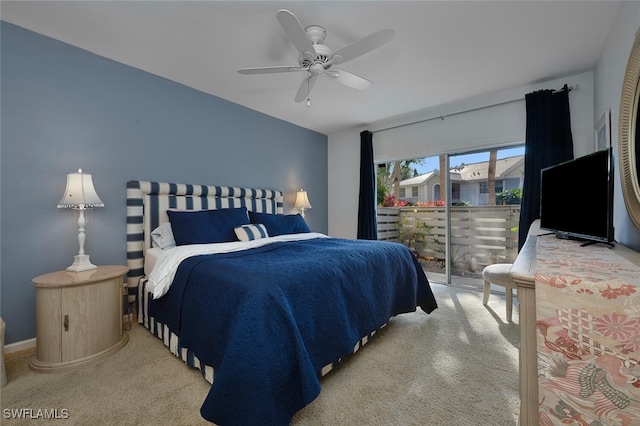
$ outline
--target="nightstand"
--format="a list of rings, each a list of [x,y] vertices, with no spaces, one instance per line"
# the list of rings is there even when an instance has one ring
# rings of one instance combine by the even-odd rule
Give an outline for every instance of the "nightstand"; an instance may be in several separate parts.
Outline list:
[[[123,277],[129,270],[124,266],[99,266],[95,269],[81,272],[59,271],[35,277],[32,282],[36,289],[36,355],[30,364],[31,369],[40,372],[50,372],[70,369],[109,356],[128,342],[128,337],[122,328],[123,311],[122,296]]]

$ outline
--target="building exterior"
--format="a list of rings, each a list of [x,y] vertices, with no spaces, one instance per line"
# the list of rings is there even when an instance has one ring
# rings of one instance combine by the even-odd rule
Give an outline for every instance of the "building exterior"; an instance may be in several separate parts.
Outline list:
[[[453,205],[463,205],[480,206],[489,204],[488,175],[488,161],[464,165],[450,170],[451,194],[451,201]],[[418,202],[428,202],[442,199],[440,185],[440,174],[438,170],[433,171],[413,178],[401,181],[399,198],[414,204]],[[505,191],[522,188],[524,173],[524,155],[503,158],[496,161],[495,189],[496,194]]]

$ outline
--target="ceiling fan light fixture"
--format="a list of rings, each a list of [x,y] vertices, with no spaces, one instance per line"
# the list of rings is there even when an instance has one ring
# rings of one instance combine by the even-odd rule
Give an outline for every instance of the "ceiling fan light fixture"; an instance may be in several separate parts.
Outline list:
[[[311,74],[312,75],[317,76],[323,74],[325,70],[321,63],[315,63],[310,66],[309,71]]]

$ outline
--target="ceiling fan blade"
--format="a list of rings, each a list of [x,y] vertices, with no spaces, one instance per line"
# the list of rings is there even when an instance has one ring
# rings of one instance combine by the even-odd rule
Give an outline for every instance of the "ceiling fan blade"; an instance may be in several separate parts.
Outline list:
[[[243,68],[239,69],[237,73],[244,74],[261,74],[278,73],[287,72],[304,71],[307,69],[302,67],[296,66],[274,66],[272,67],[263,67]]]
[[[317,79],[317,76],[313,75],[309,75],[309,77],[304,79],[301,84],[299,88],[295,98],[295,102],[301,102],[309,98],[309,94]]]
[[[359,40],[334,52],[334,56],[338,54],[341,58],[341,64],[371,51],[391,41],[395,37],[395,32],[389,29],[385,29],[374,33]]]
[[[372,82],[364,78],[349,72],[342,70],[330,70],[325,73],[338,82],[346,86],[357,89],[361,90],[365,90],[369,89],[373,86]]]
[[[277,18],[284,30],[291,40],[300,54],[307,57],[311,54],[311,59],[315,58],[316,54],[315,50],[304,29],[294,14],[286,9],[282,9],[277,12]]]

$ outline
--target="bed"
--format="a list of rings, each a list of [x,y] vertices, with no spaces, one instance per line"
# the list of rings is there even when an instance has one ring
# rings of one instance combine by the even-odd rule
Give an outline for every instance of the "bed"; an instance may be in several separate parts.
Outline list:
[[[332,370],[341,360],[359,349],[394,316],[421,308],[427,314],[438,308],[424,272],[413,254],[403,245],[390,242],[337,239],[309,231],[300,215],[285,215],[282,192],[273,190],[137,181],[129,181],[127,185],[127,260],[129,271],[127,282],[130,300],[135,298],[139,322],[188,365],[198,369],[212,387],[201,408],[202,417],[219,425],[288,424],[295,413],[316,398],[320,391],[320,377]]]

